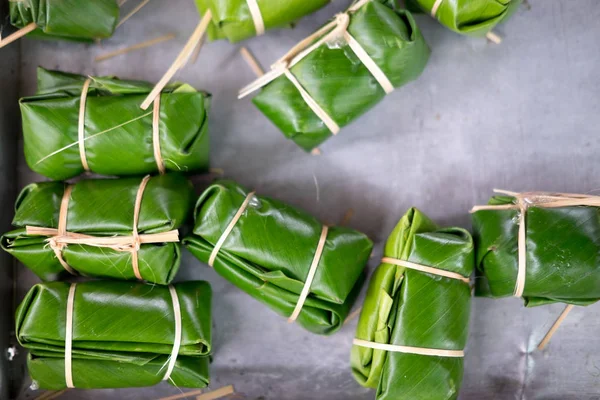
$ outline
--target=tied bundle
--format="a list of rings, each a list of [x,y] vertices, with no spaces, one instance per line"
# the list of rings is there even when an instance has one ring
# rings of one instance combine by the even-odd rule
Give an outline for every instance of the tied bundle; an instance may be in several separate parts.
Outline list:
[[[152,286],[139,283],[94,281],[82,283],[51,282],[35,285],[26,296],[16,312],[16,335],[20,344],[30,351],[27,364],[31,378],[41,388],[51,390],[69,388],[96,389],[151,386],[165,380],[177,387],[206,387],[209,382],[209,356],[211,352],[211,289],[209,283],[198,281],[183,282],[168,286]]]
[[[477,246],[477,278],[476,295],[494,297],[523,297],[526,307],[558,302],[574,305],[588,305],[600,300],[600,197],[590,195],[536,192],[519,193],[496,190],[502,196],[493,196],[488,205],[473,207],[473,220],[474,236]]]
[[[55,180],[65,180],[87,171],[107,175],[140,175],[148,173],[172,171],[204,171],[208,169],[209,155],[208,113],[210,105],[210,95],[197,91],[188,85],[179,83],[167,86],[155,99],[151,111],[140,110],[140,104],[152,89],[152,85],[146,82],[122,80],[112,77],[89,77],[38,68],[38,94],[20,100],[24,140],[25,158],[30,168],[34,171]]]
[[[261,88],[260,93],[254,97],[253,102],[285,135],[308,152],[338,132],[341,128],[366,112],[393,90],[417,78],[423,70],[429,58],[429,49],[411,14],[406,11],[396,9],[393,1],[360,0],[325,26],[298,44],[272,66],[272,70],[241,90],[239,95],[240,99]]]
[[[510,17],[518,8],[522,0],[408,0],[407,5],[411,8],[419,10],[428,13],[446,27],[457,33],[472,36],[485,36],[489,34],[495,26]],[[489,40],[497,41],[494,36],[488,36]]]
[[[93,277],[145,280],[152,283],[167,284],[173,279],[179,267],[180,255],[178,228],[188,219],[193,202],[193,189],[191,184],[184,176],[174,174],[153,177],[100,180],[84,180],[72,185],[66,185],[61,182],[34,183],[26,187],[18,197],[13,225],[17,228],[1,237],[2,248],[14,256],[43,280],[55,280],[78,274]]]
[[[278,0],[195,0],[197,7],[202,15],[211,14],[211,22],[207,29],[208,40],[226,39],[234,43],[255,36],[262,35],[266,30],[274,28],[287,27],[304,16],[314,12],[328,4],[330,0],[288,0],[284,1]]]
[[[363,386],[377,388],[377,399],[412,400],[417,399],[440,400],[457,399],[463,375],[463,360],[468,331],[471,292],[468,279],[474,268],[474,246],[470,234],[462,228],[439,228],[417,209],[411,209],[405,214],[389,237],[384,250],[385,257],[372,276],[363,306],[351,355],[351,367],[356,380]]]
[[[325,226],[306,213],[276,200],[257,195],[230,181],[222,181],[209,187],[198,200],[195,211],[195,226],[192,235],[184,239],[184,245],[198,258],[212,267],[226,279],[292,322],[296,321],[309,331],[320,334],[331,334],[340,328],[361,288],[364,277],[363,270],[371,253],[372,243],[364,234],[347,228]]]
[[[20,29],[19,36],[27,34],[34,37],[83,41],[91,41],[110,37],[116,29],[120,13],[119,6],[116,0],[98,0],[90,1],[68,0],[55,1],[45,0],[10,0],[10,20],[12,25]],[[6,42],[12,41],[7,38]],[[0,43],[0,48],[4,44]]]

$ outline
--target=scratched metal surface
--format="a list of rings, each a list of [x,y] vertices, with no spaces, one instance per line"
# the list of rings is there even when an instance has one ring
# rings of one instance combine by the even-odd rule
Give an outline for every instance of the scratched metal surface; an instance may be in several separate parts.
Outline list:
[[[467,212],[472,205],[485,202],[494,187],[516,190],[544,190],[566,192],[586,192],[600,188],[600,72],[600,23],[600,2],[593,0],[530,0],[512,19],[497,30],[505,38],[502,46],[452,34],[424,15],[418,20],[434,53],[422,78],[393,93],[384,102],[322,146],[322,157],[308,156],[289,142],[246,100],[236,101],[236,91],[254,78],[238,54],[239,46],[218,42],[205,45],[197,64],[186,67],[176,77],[215,94],[211,116],[212,164],[243,184],[303,208],[329,222],[339,221],[349,207],[356,211],[349,225],[367,233],[376,241],[375,261],[389,232],[408,206],[417,206],[443,225],[471,226]],[[246,399],[318,399],[347,400],[372,399],[375,392],[360,388],[351,377],[348,358],[356,320],[331,337],[314,336],[281,318],[229,284],[187,254],[179,279],[208,279],[213,285],[215,338],[211,388],[232,384]],[[533,350],[563,306],[524,309],[517,299],[496,300],[475,299],[467,357],[462,400],[512,399],[577,400],[600,399],[600,307],[575,308],[543,353]],[[35,69],[37,65],[88,74],[107,74],[157,81],[172,61],[199,19],[191,0],[153,1],[100,46],[26,40],[21,43],[20,95],[35,92]],[[340,0],[302,21],[294,30],[276,31],[245,42],[265,66],[349,3]],[[60,397],[66,399],[151,399],[179,392],[165,383],[154,388],[130,390],[70,391]],[[177,32],[177,40],[96,64],[94,56],[170,32]],[[36,280],[24,269],[20,269],[17,283],[22,294]],[[20,162],[19,186],[38,179]],[[39,394],[27,388],[26,377],[19,399],[31,398]],[[6,69],[0,71],[6,84]]]

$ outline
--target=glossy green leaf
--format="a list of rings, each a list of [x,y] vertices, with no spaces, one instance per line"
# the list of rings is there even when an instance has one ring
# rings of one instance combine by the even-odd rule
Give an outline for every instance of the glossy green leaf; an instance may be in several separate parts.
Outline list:
[[[75,388],[112,388],[150,386],[159,383],[165,375],[167,362],[172,351],[175,338],[175,319],[172,299],[168,287],[138,283],[99,281],[77,283],[74,297],[72,349],[72,372]],[[59,390],[66,387],[65,376],[65,342],[67,303],[70,284],[65,282],[54,282],[34,285],[16,311],[16,333],[19,343],[30,351],[28,366],[31,378],[43,389]],[[182,340],[175,367],[169,380],[172,385],[185,387],[206,387],[209,382],[209,356],[211,352],[211,288],[207,282],[191,281],[174,284],[181,308]]]
[[[346,125],[369,110],[385,97],[385,91],[346,43],[331,45],[324,43],[290,69],[302,86],[329,116],[341,127]],[[406,11],[396,10],[377,1],[371,1],[352,14],[348,31],[390,80],[394,87],[398,88],[415,79],[421,74],[428,60],[430,51],[412,15]],[[331,137],[332,133],[306,103],[298,90],[286,76],[281,76],[265,86],[254,98],[253,102],[286,136],[305,150],[309,151]]]
[[[48,244],[47,237],[27,235],[24,226],[57,228],[60,206],[65,187],[62,182],[43,182],[29,185],[23,190],[17,200],[13,225],[16,229],[2,236],[2,248],[17,258],[43,280],[57,280],[71,276],[61,264]],[[134,205],[141,178],[122,178],[124,179],[84,180],[77,182],[72,191],[67,216],[67,231],[99,236],[128,236],[132,234]],[[143,194],[139,216],[138,229],[139,234],[166,232],[180,227],[190,216],[194,198],[193,186],[185,177],[176,173],[150,178]],[[131,261],[131,252],[71,243],[63,249],[63,259],[74,269],[84,276],[131,280],[135,278]],[[138,252],[140,275],[149,282],[167,284],[173,279],[180,265],[180,243],[159,243],[155,244],[142,244]]]
[[[153,116],[152,108],[144,112],[139,106],[154,86],[147,82],[120,80],[114,77],[93,77],[87,95],[85,113],[85,153],[90,170],[95,173],[107,175],[138,175],[157,172],[158,168],[154,153],[152,120]],[[38,68],[38,94],[19,100],[22,114],[25,159],[32,170],[55,180],[68,179],[84,172],[78,142],[79,107],[82,87],[88,77]],[[209,165],[208,113],[210,106],[210,95],[197,91],[186,84],[176,83],[165,88],[160,98],[159,144],[162,159],[167,171],[206,171]]]
[[[526,213],[526,276],[523,297],[527,306],[558,302],[580,305],[587,305],[600,300],[600,209],[596,207],[572,207],[548,208],[529,206]],[[477,296],[502,297],[512,296],[515,289],[518,267],[518,248],[519,210],[480,210],[473,214],[474,239],[477,245],[477,269],[478,275],[476,290]],[[511,197],[497,196],[491,199],[490,204],[513,204],[515,199]]]
[[[215,270],[227,280],[285,317],[291,315],[297,303],[317,248],[323,225],[313,217],[300,210],[268,197],[255,195],[222,246],[214,264]],[[325,244],[308,297],[296,322],[311,332],[322,334],[331,334],[340,328],[360,290],[364,278],[363,271],[371,252],[372,242],[363,234],[348,228],[340,227],[330,227]],[[207,263],[215,245],[250,192],[231,181],[222,181],[211,186],[202,194],[196,206],[195,215],[196,220],[193,234],[184,240],[184,245],[200,260]]]
[[[225,38],[231,42],[237,42],[256,35],[256,29],[246,0],[195,0],[199,12],[203,14],[210,9],[212,16],[212,21],[207,32],[209,40],[213,40]],[[329,3],[329,0],[256,0],[258,4],[266,30],[274,28],[287,27],[304,16],[314,12]]]
[[[470,307],[470,288],[468,284],[459,280],[434,275],[386,263],[382,263],[376,270],[371,279],[357,328],[356,338],[378,343],[447,350],[463,350],[467,342]],[[457,398],[463,375],[463,359],[382,351],[354,345],[352,349],[351,358],[352,371],[357,381],[363,386],[377,388],[377,399],[412,400],[444,400]],[[439,228],[418,210],[413,208],[404,215],[389,237],[384,250],[384,256],[402,260],[457,273],[468,278],[474,269],[474,246],[469,232],[459,228]]]
[[[10,0],[10,16],[11,24],[18,28],[22,28],[31,23],[36,23],[38,28],[29,35],[42,38],[63,39],[81,41],[90,41],[110,37],[116,28],[119,17],[119,7],[116,0],[96,0],[92,1],[70,0],[20,0],[16,1]]]
[[[436,19],[443,25],[455,32],[462,34],[473,36],[484,36],[489,32],[498,24],[510,17],[518,8],[522,0],[443,0],[439,5],[436,14]],[[430,14],[437,0],[407,0],[408,7],[416,8]]]

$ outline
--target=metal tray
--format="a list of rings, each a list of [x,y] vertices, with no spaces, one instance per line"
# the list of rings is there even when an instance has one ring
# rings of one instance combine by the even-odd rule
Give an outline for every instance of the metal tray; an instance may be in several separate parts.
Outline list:
[[[212,166],[224,169],[225,175],[261,192],[303,208],[328,222],[338,222],[349,208],[356,211],[349,225],[370,235],[377,243],[370,269],[374,268],[387,235],[407,208],[416,205],[442,225],[470,226],[469,208],[486,201],[493,187],[517,190],[542,190],[585,193],[600,188],[600,75],[597,70],[600,63],[600,3],[594,0],[529,0],[511,20],[497,29],[505,41],[500,45],[452,34],[423,14],[417,18],[434,53],[423,77],[399,90],[323,146],[321,157],[307,155],[286,139],[246,100],[236,101],[236,91],[255,77],[238,54],[239,46],[224,42],[206,43],[196,64],[188,66],[175,77],[214,93],[211,116]],[[247,399],[299,400],[304,399],[354,400],[374,398],[374,392],[356,385],[349,370],[349,355],[356,319],[332,337],[318,337],[292,324],[250,298],[187,254],[178,279],[205,279],[213,283],[215,338],[211,388],[232,384]],[[574,309],[543,353],[533,349],[561,310],[562,305],[525,309],[517,299],[496,300],[474,299],[462,400],[511,399],[578,400],[600,399],[600,310],[598,305]],[[11,210],[16,188],[41,178],[28,170],[14,140],[20,137],[16,96],[35,93],[35,67],[40,66],[87,74],[106,74],[156,81],[170,64],[199,19],[192,1],[153,1],[100,46],[25,39],[0,51],[0,177],[2,210]],[[276,31],[244,43],[266,66],[350,2],[340,0],[300,22],[295,29]],[[59,399],[152,399],[180,392],[164,383],[151,389],[68,391]],[[100,63],[93,62],[96,55],[171,32],[177,32],[176,40]],[[27,400],[40,394],[29,389],[22,362],[2,360],[1,390],[6,390],[7,372],[15,373],[13,396]],[[2,308],[10,307],[10,259],[2,255],[0,273]],[[15,281],[17,302],[36,280],[24,267],[17,267]],[[6,348],[12,311],[0,312],[0,346]],[[11,216],[4,212],[0,217],[3,229],[7,230]],[[19,157],[17,180],[13,170]]]

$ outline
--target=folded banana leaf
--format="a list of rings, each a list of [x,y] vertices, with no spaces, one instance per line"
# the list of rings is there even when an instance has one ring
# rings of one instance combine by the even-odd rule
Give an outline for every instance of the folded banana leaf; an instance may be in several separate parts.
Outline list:
[[[484,36],[488,33],[498,24],[510,17],[518,8],[522,0],[407,0],[407,8],[421,10],[435,17],[441,24],[455,32],[471,36]]]
[[[18,197],[13,225],[16,229],[4,235],[1,240],[2,248],[13,255],[43,280],[56,280],[68,277],[69,273],[58,258],[52,247],[52,235],[27,234],[28,227],[58,228],[61,204],[66,185],[61,182],[43,182],[28,185]],[[132,235],[136,197],[142,178],[123,178],[100,180],[82,180],[74,185],[69,199],[65,230],[70,234],[92,235],[93,240]],[[168,174],[150,178],[143,192],[137,227],[139,235],[161,234],[179,228],[189,217],[193,205],[194,193],[191,183],[183,176],[176,174]],[[70,243],[59,250],[63,260],[73,269],[84,276],[120,279],[136,279],[133,267],[132,253],[128,247],[121,249],[97,245]],[[137,252],[139,272],[143,279],[151,283],[167,284],[173,279],[180,265],[180,243],[142,242]]]
[[[388,345],[408,346],[428,349],[463,350],[467,341],[470,309],[470,288],[468,282],[411,269],[390,263],[385,259],[372,275],[357,328],[356,339]],[[459,357],[448,357],[388,351],[354,345],[351,354],[351,367],[356,380],[363,386],[377,388],[377,399],[437,400],[457,398],[463,375],[463,359]],[[474,268],[474,247],[470,234],[462,228],[439,228],[419,210],[412,208],[404,215],[389,237],[384,250],[385,257],[406,261],[455,273],[468,279]]]
[[[530,204],[525,212],[526,242],[525,283],[522,296],[526,306],[534,306],[558,302],[584,306],[600,300],[600,208],[591,206],[545,207],[541,204]],[[518,271],[518,238],[520,210],[516,207],[512,209],[485,209],[473,212],[473,225],[476,248],[477,282],[475,295],[487,297],[505,297],[514,295]],[[488,203],[493,206],[509,207],[517,203],[516,197],[508,196],[494,196]]]
[[[246,199],[249,203],[220,247],[213,264],[214,269],[227,280],[285,317],[290,317],[293,313],[305,284],[323,232],[323,225],[313,217],[302,211],[270,198],[251,194],[246,190],[232,181],[221,181],[209,187],[198,200],[195,211],[196,222],[192,235],[184,239],[183,244],[202,262],[208,263],[214,248]],[[307,330],[319,334],[331,334],[340,328],[361,288],[364,277],[363,270],[370,256],[373,243],[363,234],[345,227],[329,227],[310,288],[310,294],[307,298],[296,321]]]
[[[207,33],[209,40],[226,39],[234,43],[252,37],[257,34],[253,18],[247,0],[195,0],[199,12],[204,15],[208,9],[212,13],[212,21],[208,28]],[[329,3],[329,0],[255,0],[258,5],[265,29],[288,27],[294,22],[306,15],[314,12]]]
[[[72,374],[74,387],[83,389],[136,387],[149,386],[159,383],[165,376],[169,359],[175,342],[176,307],[168,287],[126,282],[93,281],[76,284],[72,316]],[[64,282],[53,282],[34,285],[16,311],[16,333],[19,343],[29,351],[28,367],[31,378],[41,389],[58,390],[67,387],[65,372],[65,358],[67,303],[71,284]],[[206,387],[209,382],[209,357],[211,350],[211,287],[207,282],[191,281],[174,284],[181,314],[181,342],[174,368],[168,380],[172,385],[180,387]]]
[[[386,92],[372,73],[358,57],[344,38],[334,37],[307,53],[292,51],[285,57],[292,75],[314,101],[339,127],[343,127],[370,109],[385,97]],[[373,0],[348,13],[350,19],[347,31],[382,72],[390,83],[390,89],[398,88],[415,79],[421,74],[428,60],[430,51],[412,15],[407,11],[396,9],[392,0],[384,2]],[[264,84],[260,92],[254,97],[253,102],[286,136],[306,151],[313,149],[333,135],[331,128],[315,113],[297,86],[285,75],[281,75],[273,80]],[[339,32],[339,25],[328,34]],[[274,67],[281,64],[282,59]]]
[[[159,163],[163,163],[165,171],[203,171],[209,168],[209,139],[207,118],[210,105],[210,94],[197,91],[187,84],[176,83],[167,87],[160,96],[160,108],[158,124],[158,144],[153,142],[153,108],[146,112],[139,107],[154,85],[139,81],[120,80],[114,77],[92,77],[85,103],[84,132],[84,155],[91,172],[107,175],[138,175],[160,171]],[[64,180],[85,172],[79,144],[78,127],[82,88],[88,77],[38,68],[38,94],[20,100],[26,161],[32,170],[55,180]],[[157,147],[160,153],[158,160],[154,153]]]
[[[116,0],[96,0],[92,1],[66,0],[53,1],[47,0],[10,0],[10,20],[12,25],[18,28],[22,28],[33,23],[37,24],[37,29],[30,33],[29,36],[54,39],[63,39],[79,41],[91,41],[112,36],[119,18],[119,7]]]

